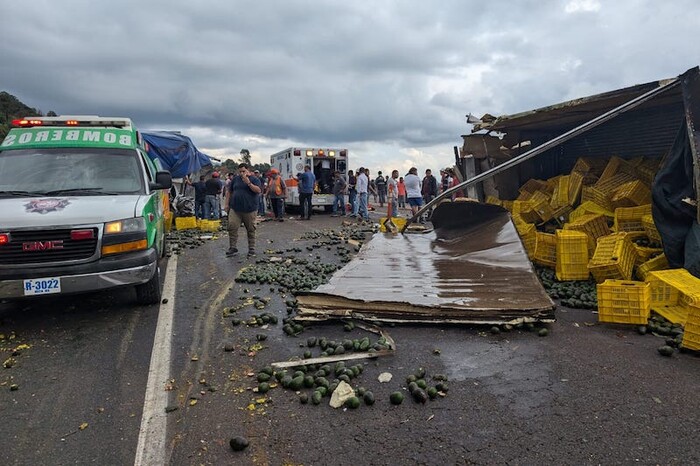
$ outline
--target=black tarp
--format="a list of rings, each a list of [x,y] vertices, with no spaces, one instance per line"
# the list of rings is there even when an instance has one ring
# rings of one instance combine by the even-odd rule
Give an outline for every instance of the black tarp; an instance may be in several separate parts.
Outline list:
[[[652,188],[652,214],[657,228],[661,236],[665,255],[671,268],[685,268],[700,279],[700,231],[696,220],[697,216],[697,208],[682,200],[687,199],[695,199],[695,190],[693,176],[693,158],[686,123],[684,120],[672,146],[665,158],[662,166],[656,176]]]

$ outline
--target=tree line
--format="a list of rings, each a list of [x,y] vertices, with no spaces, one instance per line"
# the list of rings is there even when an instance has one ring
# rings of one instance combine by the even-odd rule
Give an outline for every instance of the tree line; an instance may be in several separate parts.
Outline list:
[[[44,116],[41,110],[28,106],[22,102],[13,95],[5,91],[0,91],[0,141],[2,141],[9,131],[12,120],[25,118],[31,116]],[[45,116],[56,116],[56,112],[50,111]]]

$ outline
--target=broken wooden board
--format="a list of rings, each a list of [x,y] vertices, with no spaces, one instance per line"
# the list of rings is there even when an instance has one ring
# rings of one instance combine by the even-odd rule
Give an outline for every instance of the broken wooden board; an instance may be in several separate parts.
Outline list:
[[[298,320],[319,320],[346,318],[376,322],[405,322],[498,324],[534,321],[553,321],[555,305],[542,287],[507,211],[501,207],[473,202],[445,202],[435,208],[432,220],[435,230],[417,235],[375,234],[354,259],[332,277],[329,283],[298,296]]]

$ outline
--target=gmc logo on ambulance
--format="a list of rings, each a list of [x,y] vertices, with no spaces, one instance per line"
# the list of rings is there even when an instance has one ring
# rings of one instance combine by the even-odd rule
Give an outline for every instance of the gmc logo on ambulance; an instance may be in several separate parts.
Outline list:
[[[36,251],[40,251],[60,249],[64,248],[62,240],[56,240],[54,241],[40,241],[26,242],[22,243],[22,250],[27,252]]]

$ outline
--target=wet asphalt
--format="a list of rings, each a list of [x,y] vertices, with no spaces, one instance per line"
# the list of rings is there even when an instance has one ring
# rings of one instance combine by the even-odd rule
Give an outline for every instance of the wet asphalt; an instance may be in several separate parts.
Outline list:
[[[255,393],[257,370],[271,363],[302,355],[308,336],[337,339],[377,337],[358,328],[346,333],[338,322],[312,325],[295,338],[283,334],[281,322],[264,328],[230,324],[232,320],[266,312],[282,318],[288,315],[284,301],[292,296],[266,285],[235,283],[236,272],[254,262],[243,255],[229,259],[224,254],[228,239],[223,233],[199,247],[183,250],[178,259],[172,351],[167,463],[176,465],[231,464],[699,464],[700,357],[676,352],[670,359],[656,354],[663,340],[622,326],[599,325],[593,312],[557,308],[557,322],[549,325],[549,337],[521,329],[492,335],[488,328],[464,326],[384,326],[398,346],[393,355],[362,362],[365,371],[350,383],[373,391],[376,404],[353,410],[331,408],[326,397],[320,406],[302,405],[294,392],[277,387],[264,394]],[[133,464],[158,306],[134,306],[133,290],[125,289],[107,293],[0,304],[0,358],[15,360],[11,368],[0,368],[0,460],[2,464]],[[339,227],[343,219],[318,214],[310,221],[263,222],[258,228],[258,253],[298,246],[303,252],[282,254],[338,263],[334,248],[305,249],[316,241],[299,239],[308,230]],[[412,401],[406,390],[406,377],[423,366],[429,377],[444,373],[449,379],[447,396],[422,404]],[[263,311],[246,306],[235,317],[225,316],[222,309],[242,303],[241,296],[255,295],[271,299]],[[233,436],[245,436],[251,445],[240,453],[232,451],[228,443]],[[407,397],[399,407],[389,403],[389,394],[400,389]],[[377,376],[386,371],[394,376],[389,383],[378,383]],[[245,254],[245,235],[240,236],[239,248]],[[259,333],[268,337],[260,343],[255,338]],[[29,346],[10,356],[21,344]]]

